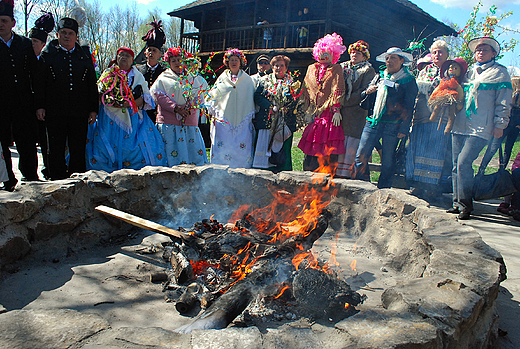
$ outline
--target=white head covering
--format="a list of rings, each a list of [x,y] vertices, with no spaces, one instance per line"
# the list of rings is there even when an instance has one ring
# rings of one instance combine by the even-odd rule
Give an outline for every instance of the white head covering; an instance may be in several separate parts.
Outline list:
[[[409,53],[403,52],[400,48],[396,47],[390,47],[386,52],[381,54],[376,57],[376,60],[380,62],[385,62],[387,56],[393,54],[398,55],[404,58],[404,64],[408,64],[412,62],[413,58],[413,56]]]

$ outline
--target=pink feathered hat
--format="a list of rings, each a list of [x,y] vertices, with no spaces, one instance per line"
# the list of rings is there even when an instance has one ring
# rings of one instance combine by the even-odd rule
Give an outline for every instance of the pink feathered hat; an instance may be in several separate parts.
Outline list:
[[[313,52],[313,56],[316,61],[320,60],[319,59],[319,54],[324,51],[328,51],[332,53],[333,58],[332,59],[332,64],[337,63],[340,57],[347,49],[343,44],[343,40],[341,36],[335,33],[332,34],[328,34],[324,37],[318,40],[314,45]]]

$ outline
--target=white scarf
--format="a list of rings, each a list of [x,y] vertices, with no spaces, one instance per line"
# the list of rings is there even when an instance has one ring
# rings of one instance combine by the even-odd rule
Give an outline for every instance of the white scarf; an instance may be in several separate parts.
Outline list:
[[[211,90],[207,99],[208,104],[218,121],[224,121],[224,118],[234,127],[238,126],[246,116],[254,113],[255,109],[253,98],[254,92],[254,85],[251,77],[241,70],[239,71],[237,79],[234,83],[231,79],[231,74],[228,68],[219,77]]]
[[[155,100],[156,93],[158,93],[166,95],[175,101],[177,104],[182,105],[186,104],[186,99],[183,93],[183,89],[182,82],[179,76],[174,72],[170,69],[166,69],[165,71],[161,73],[154,83],[150,89],[150,92]]]
[[[386,81],[396,82],[410,75],[406,67],[402,67],[399,71],[393,74],[390,74],[385,70],[382,77],[377,84],[378,88],[374,107],[373,116],[374,123],[377,124],[379,120],[385,112],[386,108],[386,103],[388,92],[388,88]]]
[[[466,101],[465,105],[466,111],[466,115],[469,116],[474,106],[474,111],[478,110],[478,103],[477,92],[482,84],[488,84],[487,89],[500,89],[501,87],[500,83],[510,82],[510,77],[506,69],[500,69],[501,65],[493,61],[493,62],[482,65],[473,67],[470,78],[474,78],[473,79],[465,83]],[[486,67],[489,64],[491,66]]]

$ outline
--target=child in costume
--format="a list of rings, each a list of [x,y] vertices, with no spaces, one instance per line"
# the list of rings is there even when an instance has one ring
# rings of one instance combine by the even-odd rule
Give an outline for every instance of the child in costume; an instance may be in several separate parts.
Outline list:
[[[298,146],[306,154],[303,165],[303,171],[315,171],[319,166],[318,159],[320,157],[334,167],[339,154],[345,153],[344,137],[343,130],[340,123],[342,118],[340,111],[341,106],[344,100],[345,90],[345,81],[343,77],[343,69],[337,63],[340,57],[346,50],[341,36],[335,33],[327,35],[316,42],[313,49],[313,53],[316,63],[311,64],[308,68],[304,83],[303,97],[307,120],[310,124],[306,127]]]
[[[439,117],[438,130],[445,115],[448,119],[444,132],[446,134],[450,133],[453,127],[456,112],[460,111],[463,107],[464,95],[464,91],[460,84],[465,75],[467,68],[467,63],[462,58],[457,58],[453,60],[447,60],[441,67],[441,75],[442,79],[438,86],[435,89],[429,99],[428,104],[432,112],[430,117],[430,121],[435,121]]]

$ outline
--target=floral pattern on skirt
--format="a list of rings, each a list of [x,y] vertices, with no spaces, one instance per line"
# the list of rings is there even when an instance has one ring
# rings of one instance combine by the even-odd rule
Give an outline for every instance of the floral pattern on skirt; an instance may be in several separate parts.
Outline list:
[[[105,107],[101,106],[97,121],[93,125],[89,125],[86,154],[87,158],[87,169],[92,170],[102,170],[108,172],[112,172],[121,169],[132,169],[137,170],[149,165],[156,166],[167,166],[163,139],[156,127],[148,116],[142,116],[142,110],[130,115],[132,128],[129,133],[125,131],[114,122],[109,116]],[[131,112],[131,109],[127,108],[125,112]]]
[[[182,126],[167,124],[157,124],[157,127],[163,138],[165,145],[165,150],[169,167],[184,164],[202,165],[208,162],[207,160],[205,144],[198,126]]]
[[[224,121],[216,121],[212,124],[211,135],[212,142],[210,162],[217,164],[228,165],[233,168],[251,168],[253,160],[253,140],[254,128],[251,120],[254,112],[244,118],[238,126],[234,127],[224,119]]]

